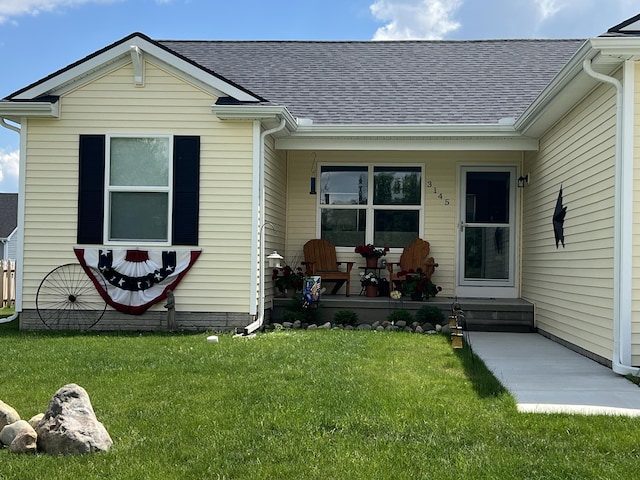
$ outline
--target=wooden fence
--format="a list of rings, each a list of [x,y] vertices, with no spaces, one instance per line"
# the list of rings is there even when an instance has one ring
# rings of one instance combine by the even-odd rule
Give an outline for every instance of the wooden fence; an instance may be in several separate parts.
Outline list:
[[[2,302],[1,307],[3,308],[15,306],[16,283],[15,270],[15,260],[0,260],[1,267],[0,272],[0,290],[2,294]]]

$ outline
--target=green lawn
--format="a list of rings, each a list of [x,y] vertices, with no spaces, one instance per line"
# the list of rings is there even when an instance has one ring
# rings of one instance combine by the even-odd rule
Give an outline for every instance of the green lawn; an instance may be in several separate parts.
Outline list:
[[[640,420],[627,418],[518,414],[513,399],[468,351],[452,350],[446,337],[402,333],[351,331],[286,331],[260,335],[253,339],[234,339],[223,334],[217,344],[205,342],[206,335],[160,335],[20,333],[13,324],[0,325],[0,399],[13,406],[26,419],[44,410],[54,392],[63,384],[75,382],[87,389],[97,415],[111,434],[115,446],[107,453],[75,457],[11,455],[6,448],[0,452],[0,479],[401,479],[636,479],[640,456]]]

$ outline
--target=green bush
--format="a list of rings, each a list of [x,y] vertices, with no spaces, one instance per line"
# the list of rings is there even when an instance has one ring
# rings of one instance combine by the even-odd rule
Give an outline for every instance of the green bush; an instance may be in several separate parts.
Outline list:
[[[355,311],[349,310],[340,310],[334,313],[333,321],[335,324],[339,324],[357,326],[359,319],[358,315]]]
[[[399,309],[392,312],[388,315],[387,320],[395,324],[399,321],[403,320],[407,322],[407,324],[411,324],[414,320],[413,316],[408,310],[404,309]]]
[[[426,323],[430,323],[434,325],[434,326],[438,324],[443,325],[447,319],[439,307],[432,305],[424,305],[418,309],[415,315],[415,320],[421,324]]]

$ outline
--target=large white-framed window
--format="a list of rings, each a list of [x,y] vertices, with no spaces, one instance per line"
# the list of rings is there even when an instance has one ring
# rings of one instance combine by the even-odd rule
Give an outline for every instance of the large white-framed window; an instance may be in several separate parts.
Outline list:
[[[319,212],[319,236],[339,247],[351,247],[371,243],[379,247],[402,248],[419,236],[423,226],[424,192],[424,175],[422,165],[359,165],[325,164],[320,166],[320,184],[318,204]]]
[[[106,244],[135,242],[140,245],[169,245],[172,219],[173,143],[171,135],[108,135],[106,145],[105,205],[104,228]]]

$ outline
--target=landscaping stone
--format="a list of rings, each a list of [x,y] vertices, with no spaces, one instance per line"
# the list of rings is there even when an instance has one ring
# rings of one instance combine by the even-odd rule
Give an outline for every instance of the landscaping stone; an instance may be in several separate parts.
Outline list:
[[[282,323],[282,327],[285,329],[291,329],[293,327],[293,323],[291,322],[286,322],[286,321]]]
[[[379,321],[375,321],[372,325],[372,329],[377,330],[377,329],[380,325],[380,322]]]
[[[22,454],[35,454],[37,450],[37,435],[34,429],[27,423],[28,427],[19,431],[9,446],[9,450],[11,453]]]
[[[109,450],[113,442],[104,426],[97,419],[86,391],[77,384],[68,384],[59,389],[52,398],[44,415],[36,430],[38,437],[38,446],[42,451],[52,454],[82,454]]]
[[[383,331],[386,329],[381,325],[378,326],[374,329],[377,331]]]
[[[415,328],[414,332],[420,334],[424,332],[423,328],[419,325],[418,324]]]
[[[316,329],[319,327],[315,324],[310,324],[307,328],[307,329],[312,330]]]
[[[0,400],[0,431],[5,426],[13,423],[20,420],[20,416],[14,408]]]
[[[404,320],[397,320],[399,321],[395,322],[395,326],[397,326],[399,328],[405,328],[407,326],[407,322]]]
[[[31,418],[28,422],[34,430],[40,422],[44,416],[44,413],[39,413]]]
[[[357,326],[357,330],[372,330],[372,326],[371,325],[366,323],[362,323]]]
[[[0,443],[7,446],[11,445],[11,444],[20,431],[27,430],[33,430],[33,429],[26,420],[20,420],[4,426],[0,432]]]
[[[323,324],[317,327],[320,329],[331,329],[331,322],[327,322]]]
[[[303,323],[299,320],[297,320],[293,322],[292,327],[294,329],[300,329],[302,324]]]

